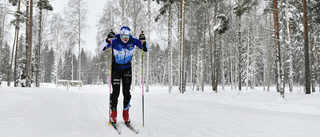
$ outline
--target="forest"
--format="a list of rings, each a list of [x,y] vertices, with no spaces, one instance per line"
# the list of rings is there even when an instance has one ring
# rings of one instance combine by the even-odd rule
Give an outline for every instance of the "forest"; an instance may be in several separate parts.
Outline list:
[[[58,83],[63,80],[76,81],[84,85],[96,84],[100,83],[109,84],[111,56],[109,51],[102,52],[98,50],[98,45],[106,39],[108,33],[113,29],[117,34],[122,26],[129,26],[133,35],[137,36],[144,30],[151,51],[144,53],[138,48],[135,49],[133,61],[133,80],[132,87],[141,86],[141,78],[145,78],[146,91],[148,92],[149,85],[156,85],[169,86],[169,93],[173,86],[178,86],[181,93],[186,92],[186,87],[190,87],[196,91],[203,91],[205,85],[211,86],[214,93],[229,87],[234,90],[254,89],[258,86],[270,91],[273,85],[283,98],[285,89],[292,92],[294,86],[303,86],[306,94],[310,94],[320,88],[320,1],[316,0],[108,0],[103,9],[87,9],[89,0],[68,0],[63,12],[54,13],[54,7],[50,4],[51,0],[0,0],[0,81],[7,81],[7,85],[31,87],[31,83],[38,87],[43,83]],[[89,10],[101,10],[98,24],[94,24],[98,29],[96,36],[96,45],[87,45],[85,41],[85,30],[89,29],[86,23]],[[93,54],[83,49],[88,46],[93,47],[97,50]],[[25,82],[21,86],[21,81]]]

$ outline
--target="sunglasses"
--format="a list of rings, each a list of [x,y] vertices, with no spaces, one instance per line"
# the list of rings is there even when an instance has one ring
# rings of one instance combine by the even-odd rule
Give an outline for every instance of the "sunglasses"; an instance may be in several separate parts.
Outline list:
[[[131,36],[129,35],[122,35],[122,38],[129,38]]]

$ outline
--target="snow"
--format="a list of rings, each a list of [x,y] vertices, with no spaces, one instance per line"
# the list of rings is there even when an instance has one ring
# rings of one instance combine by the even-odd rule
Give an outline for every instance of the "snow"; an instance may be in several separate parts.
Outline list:
[[[119,124],[122,134],[118,135],[114,129],[108,125],[108,101],[109,86],[84,86],[80,89],[76,87],[69,88],[63,87],[57,87],[51,84],[42,84],[42,88],[19,88],[7,87],[3,84],[0,88],[0,137],[100,137],[123,136],[128,137],[132,137],[136,136],[141,137],[316,137],[320,135],[320,101],[318,92],[307,96],[296,87],[294,93],[285,93],[286,99],[282,99],[277,92],[268,92],[258,88],[254,91],[221,90],[217,93],[210,91],[210,87],[205,87],[205,92],[197,91],[192,91],[188,86],[186,94],[180,94],[176,86],[172,93],[168,93],[168,88],[160,86],[150,86],[150,92],[145,94],[145,126],[142,127],[141,89],[137,88],[132,92],[130,115],[134,127],[140,130],[139,134],[135,134],[119,122]],[[118,120],[122,122],[122,94],[119,98],[118,111]]]

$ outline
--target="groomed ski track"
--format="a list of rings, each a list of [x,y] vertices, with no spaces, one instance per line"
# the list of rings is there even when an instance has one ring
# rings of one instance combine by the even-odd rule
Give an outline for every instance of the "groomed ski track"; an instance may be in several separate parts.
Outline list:
[[[320,134],[318,128],[320,125],[319,115],[314,114],[310,114],[294,112],[288,112],[291,110],[278,110],[276,103],[282,101],[271,93],[262,93],[257,96],[253,94],[223,93],[202,92],[190,91],[182,95],[176,91],[169,94],[166,87],[152,87],[149,93],[145,93],[145,127],[142,127],[141,90],[137,88],[132,93],[130,116],[133,126],[139,130],[139,134],[135,134],[122,123],[122,103],[123,97],[120,93],[118,104],[118,118],[121,135],[116,132],[112,126],[108,126],[108,86],[104,86],[92,87],[88,86],[81,89],[71,88],[67,92],[65,88],[48,87],[42,88],[4,88],[0,89],[0,137],[44,137],[111,137],[119,136],[126,137],[181,137],[258,137],[281,137],[285,136],[296,137],[314,137]],[[243,101],[239,103],[248,103],[248,106],[236,103],[239,96],[245,98],[253,98],[251,103]],[[270,95],[264,98],[275,98],[274,102],[271,102],[267,99],[263,99],[262,95]]]

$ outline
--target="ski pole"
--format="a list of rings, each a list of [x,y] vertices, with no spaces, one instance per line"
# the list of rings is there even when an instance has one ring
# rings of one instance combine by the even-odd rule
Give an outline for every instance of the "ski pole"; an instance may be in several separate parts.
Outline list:
[[[112,39],[115,37],[111,38],[111,40],[109,39],[107,39],[111,41],[110,57],[110,77],[109,92],[109,124],[108,124],[110,127],[111,123],[111,115],[110,117],[111,113],[111,98],[112,88],[111,90],[112,86],[112,49],[113,51],[112,44]],[[113,36],[115,36],[112,29],[111,28],[111,32],[113,33]]]
[[[144,126],[144,83],[143,70],[143,53],[144,53],[142,49],[142,110],[143,124],[143,128]]]
[[[144,126],[144,81],[143,72],[144,74],[143,67],[143,56],[144,52],[143,49],[143,45],[142,48],[142,52],[141,56],[142,64],[141,63],[142,69],[142,118],[143,128]],[[143,31],[142,31],[139,37],[139,38],[140,39],[142,46],[145,41],[145,37],[143,33]]]
[[[111,47],[110,52],[110,80],[109,84],[110,82],[109,87],[109,124],[108,124],[110,127],[111,123],[111,115],[110,117],[111,113],[111,95],[112,89],[111,91],[112,85],[112,47]],[[111,41],[111,46],[112,46],[112,39]]]

